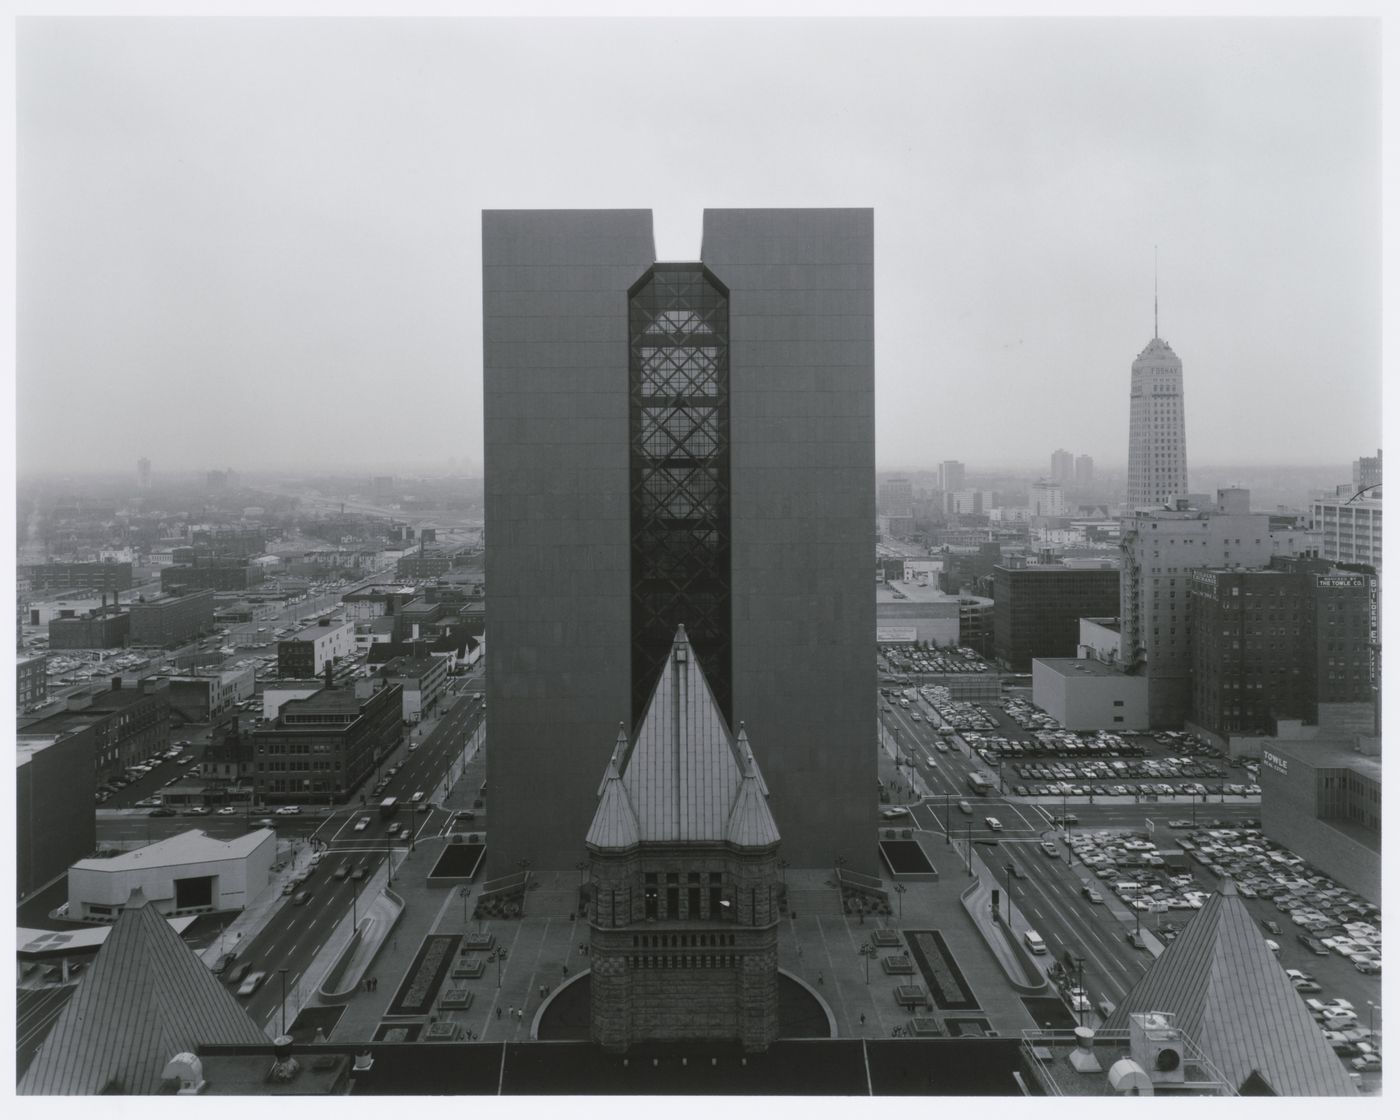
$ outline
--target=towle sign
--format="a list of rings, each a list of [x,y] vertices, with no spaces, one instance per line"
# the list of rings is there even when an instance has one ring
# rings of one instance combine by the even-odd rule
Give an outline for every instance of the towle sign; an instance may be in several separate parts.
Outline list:
[[[1281,775],[1287,775],[1288,771],[1288,760],[1266,749],[1261,752],[1263,764]]]

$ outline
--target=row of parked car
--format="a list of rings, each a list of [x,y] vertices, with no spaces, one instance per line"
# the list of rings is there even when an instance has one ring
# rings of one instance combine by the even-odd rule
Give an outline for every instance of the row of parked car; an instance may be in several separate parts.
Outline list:
[[[1161,855],[1155,842],[1139,834],[1100,830],[1072,834],[1068,841],[1075,857],[1104,882],[1100,888],[1084,887],[1084,894],[1092,902],[1102,901],[1102,892],[1111,891],[1128,907],[1143,913],[1164,913],[1168,911],[1192,911],[1201,909],[1210,892],[1198,885],[1190,872],[1180,864],[1172,865]],[[1041,843],[1047,855],[1059,855],[1059,849],[1051,840]]]
[[[992,668],[976,651],[966,647],[943,649],[921,649],[913,645],[883,646],[881,650],[889,667],[903,673],[986,673]]]
[[[189,740],[179,740],[167,750],[127,767],[122,774],[108,777],[97,785],[94,798],[99,805],[105,803],[119,791],[139,781],[153,771],[171,762],[186,765],[194,761],[194,755],[185,753],[191,744]],[[168,785],[182,777],[176,774],[163,784]],[[187,773],[198,774],[197,768]]]
[[[1312,1016],[1322,1029],[1324,1037],[1338,1055],[1344,1059],[1353,1070],[1380,1072],[1382,1065],[1379,1038],[1370,1026],[1362,1026],[1352,1002],[1338,998],[1322,1001],[1309,997],[1305,1002]],[[1304,992],[1306,981],[1294,979],[1295,987]],[[1295,975],[1307,978],[1307,974],[1289,969],[1291,980]],[[1312,987],[1318,987],[1314,981]]]
[[[959,732],[974,731],[994,731],[998,723],[985,708],[978,704],[953,699],[950,690],[944,686],[926,685],[919,689],[919,695],[936,713],[946,726]]]

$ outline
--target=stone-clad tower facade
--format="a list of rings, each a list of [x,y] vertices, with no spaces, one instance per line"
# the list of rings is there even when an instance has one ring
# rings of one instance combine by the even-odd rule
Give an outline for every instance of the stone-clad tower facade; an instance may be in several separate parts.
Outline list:
[[[1182,363],[1165,341],[1154,336],[1132,365],[1130,401],[1128,508],[1163,507],[1174,498],[1185,498],[1188,492]]]
[[[597,806],[586,840],[590,861],[591,1036],[599,1044],[618,1051],[639,1040],[737,1040],[749,1050],[763,1050],[778,1036],[777,935],[780,902],[779,833],[766,804],[766,789],[743,729],[734,740],[683,627],[676,633],[630,749],[625,732],[620,733],[599,790]]]
[[[870,835],[876,774],[874,602],[868,577],[875,532],[873,384],[873,212],[841,210],[707,210],[700,262],[657,263],[648,211],[487,211],[483,216],[484,386],[490,798],[492,874],[511,870],[524,858],[540,869],[575,866],[592,809],[590,798],[619,718],[635,724],[682,624],[726,720],[744,719],[773,790],[771,808],[793,865],[877,870]]]

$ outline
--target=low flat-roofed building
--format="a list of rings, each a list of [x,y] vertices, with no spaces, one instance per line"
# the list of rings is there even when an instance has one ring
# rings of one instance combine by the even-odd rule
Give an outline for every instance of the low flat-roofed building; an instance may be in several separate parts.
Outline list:
[[[49,645],[51,650],[80,649],[110,649],[127,645],[130,621],[129,611],[101,607],[82,616],[52,618],[48,624]]]
[[[1261,822],[1264,834],[1333,878],[1377,904],[1381,903],[1381,757],[1357,752],[1354,741],[1301,740],[1296,742],[1274,739],[1260,748]]]
[[[1144,730],[1149,728],[1147,679],[1141,676],[1127,676],[1117,669],[1094,659],[1082,658],[1037,658],[1032,661],[1032,700],[1068,730]]]
[[[129,607],[130,621],[130,644],[143,646],[167,646],[186,641],[212,628],[215,602],[214,590],[202,589],[183,595],[161,594],[153,598],[132,602]]]
[[[31,587],[67,590],[82,588],[92,588],[106,592],[130,590],[133,568],[131,562],[79,561],[75,562],[52,562],[20,566],[19,574],[29,579]]]
[[[170,717],[169,689],[164,683],[152,678],[144,678],[137,687],[123,686],[121,677],[114,677],[111,689],[80,692],[69,698],[67,708],[26,724],[23,729],[24,736],[38,739],[83,734],[91,736],[93,768],[98,777],[118,775],[129,766],[169,747]]]
[[[190,722],[201,723],[216,719],[242,701],[253,697],[255,686],[255,670],[251,665],[241,669],[209,671],[187,676],[173,677],[169,679],[172,708],[180,713]]]
[[[354,655],[356,651],[354,623],[337,618],[324,620],[304,627],[296,633],[278,642],[277,651],[279,676],[290,678],[313,677],[323,672],[327,663]]]
[[[383,679],[402,688],[403,720],[415,723],[431,710],[443,694],[448,678],[448,661],[446,657],[424,654],[417,656],[403,656],[386,663],[379,673]]]
[[[68,870],[69,915],[74,918],[91,921],[112,921],[119,917],[133,891],[139,890],[160,915],[171,916],[244,909],[268,886],[277,848],[276,833],[269,829],[259,829],[230,841],[215,839],[196,829],[108,858],[78,860]]]
[[[958,645],[960,640],[960,605],[958,596],[945,593],[931,583],[926,586],[916,582],[900,581],[875,585],[877,641],[888,644],[905,644],[917,642],[931,642],[941,646]]]

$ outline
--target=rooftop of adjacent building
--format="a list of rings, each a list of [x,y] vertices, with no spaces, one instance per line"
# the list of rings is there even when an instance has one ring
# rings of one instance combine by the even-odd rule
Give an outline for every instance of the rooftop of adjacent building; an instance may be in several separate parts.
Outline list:
[[[1132,1034],[1129,1030],[1099,1030],[1082,1033],[1072,1030],[1029,1030],[1021,1032],[1029,1065],[1048,1095],[1081,1097],[1143,1095],[1166,1096],[1236,1096],[1222,1073],[1211,1064],[1191,1038],[1180,1037],[1185,1051],[1180,1081],[1158,1080],[1141,1069],[1142,1062],[1134,1063]],[[1121,1063],[1133,1063],[1136,1069]]]
[[[941,591],[932,579],[925,585],[909,581],[895,581],[876,585],[876,604],[903,602],[904,601],[929,604],[944,604],[957,605],[959,596]]]
[[[286,642],[314,642],[345,627],[354,625],[348,620],[339,618],[331,618],[305,626],[281,641]]]
[[[269,829],[258,829],[230,840],[213,839],[201,830],[193,829],[111,857],[82,859],[73,864],[71,870],[116,873],[161,867],[176,867],[188,864],[245,858],[263,844],[276,839],[276,833]]]
[[[1273,754],[1318,769],[1346,769],[1380,784],[1383,765],[1379,756],[1360,753],[1353,740],[1335,741],[1301,740],[1290,744],[1273,738],[1265,749]]]
[[[1121,633],[1121,619],[1117,617],[1105,616],[1090,617],[1086,616],[1081,619],[1081,621],[1090,623],[1104,629],[1117,633]]]
[[[1105,678],[1122,678],[1126,675],[1118,668],[1112,667],[1096,659],[1063,657],[1061,658],[1035,658],[1034,664],[1043,667],[1049,671],[1066,678],[1078,676]],[[1128,678],[1145,681],[1146,678]]]

